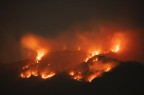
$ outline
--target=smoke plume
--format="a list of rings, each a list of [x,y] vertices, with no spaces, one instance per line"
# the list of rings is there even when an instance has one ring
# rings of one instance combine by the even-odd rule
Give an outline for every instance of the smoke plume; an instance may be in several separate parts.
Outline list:
[[[32,34],[28,34],[22,37],[21,42],[21,44],[23,48],[23,54],[28,57],[31,61],[25,65],[22,69],[21,77],[24,78],[28,78],[32,76],[38,76],[44,79],[50,78],[59,73],[65,72],[69,75],[74,79],[79,80],[84,80],[90,82],[95,78],[103,75],[103,73],[111,71],[111,70],[119,64],[119,60],[128,60],[132,57],[130,52],[134,52],[135,48],[136,47],[130,47],[134,45],[133,44],[133,43],[138,41],[138,40],[134,38],[137,37],[137,33],[132,30],[118,27],[114,27],[106,26],[103,25],[98,28],[85,29],[85,30],[78,28],[74,28],[68,31],[66,31],[54,38],[47,38],[41,37],[37,35]]]

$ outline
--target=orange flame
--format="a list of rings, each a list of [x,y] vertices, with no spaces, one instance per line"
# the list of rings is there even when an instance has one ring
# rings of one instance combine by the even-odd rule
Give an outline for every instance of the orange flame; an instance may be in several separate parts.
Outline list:
[[[42,59],[42,58],[47,52],[45,49],[41,49],[37,51],[37,55],[36,60],[38,64],[40,62],[38,61]]]
[[[43,79],[47,79],[52,77],[56,74],[53,72],[49,73],[51,74],[42,73],[41,76]]]
[[[90,75],[87,80],[88,82],[92,82],[93,78],[94,80],[95,78],[100,76],[101,75],[100,72],[97,72],[97,73]]]
[[[33,35],[29,35],[31,34],[24,36],[21,41],[23,47],[27,48],[27,49],[35,51],[37,54],[36,60],[37,58],[37,60],[41,60],[42,57],[47,53],[48,53],[48,47],[47,42],[43,39],[37,36]]]
[[[111,51],[114,52],[119,52],[120,50],[120,44],[116,44],[118,45],[115,45]]]
[[[38,76],[38,74],[37,70],[34,70],[30,73],[34,76]]]
[[[30,78],[31,77],[31,73],[28,71],[24,73],[22,73],[19,75],[23,78]]]
[[[83,61],[86,62],[91,58],[96,55],[99,55],[100,54],[100,50],[93,50],[92,52],[92,50],[88,52],[88,54],[87,58]],[[97,60],[97,59],[96,58],[96,60]]]
[[[79,81],[84,77],[81,75],[78,75],[74,76],[74,79]]]

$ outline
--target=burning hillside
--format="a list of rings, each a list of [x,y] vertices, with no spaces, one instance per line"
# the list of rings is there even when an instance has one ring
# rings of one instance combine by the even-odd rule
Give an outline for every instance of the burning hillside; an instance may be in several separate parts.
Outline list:
[[[98,34],[100,36],[95,36],[96,34],[95,32],[91,32],[93,33],[85,34],[86,33],[81,34],[77,33],[74,37],[72,41],[73,42],[66,41],[69,39],[64,37],[64,39],[58,39],[57,41],[53,41],[46,39],[40,37],[35,35],[29,34],[23,37],[21,41],[22,42],[22,46],[26,49],[27,53],[32,60],[23,67],[22,66],[22,71],[20,75],[23,78],[29,78],[32,76],[37,76],[42,78],[43,79],[47,79],[52,77],[60,73],[66,72],[69,75],[74,79],[80,81],[82,80],[90,82],[95,78],[99,77],[103,75],[103,73],[111,71],[112,69],[116,67],[119,63],[116,59],[120,59],[117,57],[124,51],[125,51],[127,44],[128,46],[127,34],[120,32],[113,33],[111,36],[104,35],[107,33],[102,33],[104,32]]]

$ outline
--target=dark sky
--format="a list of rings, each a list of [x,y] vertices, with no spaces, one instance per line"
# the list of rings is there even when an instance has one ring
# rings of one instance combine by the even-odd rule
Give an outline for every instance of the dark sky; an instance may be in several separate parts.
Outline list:
[[[53,0],[49,0],[43,1],[39,0],[29,1],[6,1],[2,0],[4,1],[0,1],[0,50],[1,54],[0,55],[0,61],[6,61],[7,59],[12,60],[19,57],[10,58],[12,57],[6,57],[9,55],[14,56],[13,50],[14,51],[19,51],[18,48],[18,44],[20,40],[21,36],[29,32],[43,36],[49,37],[53,37],[64,31],[77,24],[85,24],[90,21],[101,22],[110,22],[117,23],[123,26],[128,27],[132,27],[137,28],[141,30],[143,29],[144,21],[144,10],[143,3],[137,0],[84,0],[61,0],[57,1]],[[6,48],[10,48],[7,51]],[[142,31],[141,34],[143,35]],[[18,53],[20,52],[15,52]]]

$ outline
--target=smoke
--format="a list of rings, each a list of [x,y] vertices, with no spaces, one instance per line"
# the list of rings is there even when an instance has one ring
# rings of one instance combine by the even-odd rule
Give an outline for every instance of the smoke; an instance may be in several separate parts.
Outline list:
[[[29,35],[33,35],[31,36],[37,39],[36,40],[40,43],[37,47],[34,48],[38,48],[43,47],[49,49],[47,52],[51,51],[55,51],[66,50],[66,49],[71,50],[78,50],[91,51],[95,49],[98,50],[99,48],[101,52],[101,50],[106,50],[110,48],[117,42],[121,44],[121,55],[119,58],[119,59],[124,60],[135,60],[140,62],[144,62],[143,57],[142,58],[143,54],[141,51],[143,51],[143,37],[142,30],[140,30],[130,27],[125,27],[120,25],[114,24],[95,24],[90,22],[84,25],[77,24],[70,28],[66,30],[61,32],[53,37],[45,36],[45,37],[37,35],[30,33],[23,34],[22,37]],[[1,62],[8,62],[15,61],[28,58],[31,56],[34,56],[32,52],[32,50],[35,51],[34,49],[29,50],[28,47],[26,50],[26,46],[22,46],[22,48],[20,48],[21,41],[20,43],[21,38],[15,38],[14,35],[10,35],[4,35],[5,37],[1,42],[1,47],[0,52],[1,50],[0,58]],[[27,43],[33,44],[31,42],[27,41]],[[9,49],[7,48],[8,46],[9,48]],[[25,50],[23,49],[24,47],[25,49]],[[19,53],[23,52],[22,53],[22,54]]]
[[[130,60],[132,57],[134,61],[135,56],[134,52],[137,52],[138,46],[133,45],[134,43],[139,41],[139,39],[135,39],[139,36],[138,35],[135,31],[135,30],[124,28],[116,26],[112,26],[100,25],[99,27],[95,28],[94,26],[89,28],[73,28],[69,30],[64,32],[58,36],[54,38],[47,38],[41,37],[37,35],[31,34],[27,34],[23,36],[21,40],[21,44],[23,48],[23,56],[25,56],[31,60],[30,62],[25,65],[22,69],[21,77],[24,78],[28,78],[32,76],[39,76],[45,79],[52,77],[57,74],[60,73],[65,72],[72,76],[73,79],[80,80],[78,81],[83,80],[91,82],[94,78],[99,77],[103,75],[103,73],[111,71],[114,68],[119,64],[119,60],[123,61]]]
[[[98,1],[90,1],[89,2],[85,1],[71,2],[60,1],[59,3],[52,2],[46,3],[48,2],[33,2],[19,3],[21,2],[7,4],[7,2],[1,5],[6,5],[2,9],[1,21],[0,25],[1,25],[0,29],[1,33],[0,38],[0,61],[7,61],[11,62],[13,60],[17,61],[26,57],[27,53],[21,56],[20,53],[19,41],[21,37],[29,31],[35,34],[38,34],[45,37],[44,39],[48,39],[50,42],[47,44],[51,44],[53,50],[58,50],[62,48],[64,49],[67,48],[72,49],[79,48],[80,45],[84,49],[89,49],[87,48],[91,43],[91,47],[95,47],[96,43],[97,44],[96,48],[108,48],[109,42],[107,43],[112,36],[117,35],[116,32],[124,33],[127,32],[128,38],[132,39],[131,43],[134,43],[126,46],[130,47],[127,51],[127,55],[124,56],[128,59],[138,60],[139,61],[144,62],[142,56],[144,56],[141,51],[143,51],[143,32],[141,29],[143,28],[143,7],[141,2],[113,1],[112,2],[108,1],[104,2]],[[53,39],[49,39],[50,36]],[[138,31],[136,28],[140,29]]]
[[[141,62],[143,62],[143,58],[140,56],[143,56],[142,51],[141,53],[143,46],[143,39],[141,30],[131,27],[127,27],[121,26],[115,23],[113,24],[94,24],[88,23],[88,24],[80,26],[73,26],[73,28],[69,29],[66,31],[61,33],[59,37],[56,40],[55,38],[55,42],[59,41],[59,43],[55,43],[55,47],[59,47],[59,48],[63,47],[63,49],[67,49],[66,48],[71,50],[72,48],[73,50],[80,49],[86,51],[94,51],[92,50],[106,51],[110,49],[115,48],[115,45],[118,44],[120,45],[120,51],[122,52],[119,52],[119,59],[122,60],[126,61],[127,60],[135,60]],[[62,45],[64,46],[61,46]]]
[[[105,72],[108,72],[112,70],[119,64],[119,60],[123,61],[132,60],[143,61],[142,57],[140,56],[143,56],[142,51],[142,37],[140,30],[135,29],[131,27],[124,27],[120,25],[116,24],[105,24],[101,23],[99,24],[91,23],[92,22],[85,24],[77,24],[70,28],[66,30],[61,32],[53,37],[42,36],[31,33],[27,33],[21,37],[20,41],[18,41],[13,38],[9,38],[7,39],[9,44],[3,46],[9,47],[9,51],[8,49],[6,53],[2,52],[3,58],[7,58],[9,59],[7,56],[19,55],[19,54],[21,50],[21,56],[19,56],[23,59],[27,59],[31,60],[22,67],[22,71],[20,75],[23,78],[28,78],[32,76],[37,76],[42,78],[45,79],[52,77],[60,73],[66,73],[72,77],[72,78],[80,81],[81,80],[91,82],[94,78],[102,76]],[[20,60],[17,56],[16,60]],[[4,48],[2,49],[6,49],[8,48]],[[11,51],[13,52],[8,52]]]

